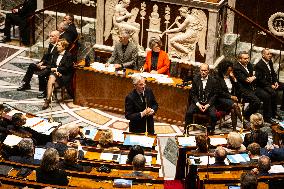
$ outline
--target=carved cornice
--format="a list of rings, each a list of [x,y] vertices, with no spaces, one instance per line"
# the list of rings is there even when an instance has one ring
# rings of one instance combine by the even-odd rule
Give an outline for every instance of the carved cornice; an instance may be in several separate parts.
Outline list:
[[[204,0],[152,0],[150,1],[159,2],[168,3],[172,4],[181,5],[187,6],[194,7],[202,9],[206,9],[210,10],[211,8],[212,12],[214,10],[219,10],[219,9],[223,4],[227,2],[227,0],[221,0],[217,3],[212,2]]]

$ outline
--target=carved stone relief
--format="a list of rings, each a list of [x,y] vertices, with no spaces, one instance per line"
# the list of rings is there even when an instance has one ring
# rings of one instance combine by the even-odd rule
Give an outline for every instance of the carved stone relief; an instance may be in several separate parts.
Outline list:
[[[149,42],[151,38],[156,37],[154,38],[159,38],[159,36],[162,32],[160,30],[160,26],[161,18],[159,17],[158,10],[158,6],[156,4],[153,6],[153,10],[150,17],[149,18],[150,22],[149,25],[149,29],[147,29],[148,33],[147,46],[148,49],[149,47]]]

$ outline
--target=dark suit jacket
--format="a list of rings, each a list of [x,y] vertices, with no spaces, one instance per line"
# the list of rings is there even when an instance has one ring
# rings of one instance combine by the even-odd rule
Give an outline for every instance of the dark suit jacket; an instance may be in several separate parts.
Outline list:
[[[192,87],[190,91],[191,95],[192,103],[196,104],[197,102],[201,103],[203,101],[211,106],[214,105],[218,93],[219,88],[217,87],[217,83],[216,79],[212,76],[210,76],[209,74],[208,79],[203,93],[203,85],[201,79],[201,75],[196,75],[198,76],[195,76],[192,83]]]
[[[65,39],[69,44],[69,46],[74,42],[73,37],[73,35],[70,31],[66,30],[66,31],[60,34],[59,39]]]
[[[218,97],[222,98],[231,99],[232,94],[233,95],[236,96],[236,91],[237,91],[239,87],[238,82],[235,82],[230,76],[230,80],[232,84],[232,89],[231,93],[230,93],[226,84],[224,78],[218,77],[216,78],[218,82],[219,90],[218,90],[219,92]]]
[[[9,161],[18,162],[18,163],[27,164],[35,164],[39,165],[40,164],[40,160],[37,160],[30,156],[11,156],[10,158],[9,156]]]
[[[144,116],[142,119],[140,112],[142,112],[145,108],[142,101],[140,96],[135,89],[127,95],[125,99],[125,115],[126,119],[130,120],[129,127],[129,131],[132,132],[141,133],[146,131],[146,119],[147,121],[148,132],[151,134],[154,134],[154,122],[153,115],[151,116]],[[152,108],[156,113],[158,109],[158,104],[152,91],[150,88],[145,88],[144,94],[146,99],[147,107],[148,107]]]
[[[256,82],[257,87],[264,88],[266,88],[271,89],[271,85],[277,82],[277,75],[274,70],[272,61],[269,61],[269,66],[271,70],[271,73],[269,70],[265,62],[264,62],[262,58],[254,67],[255,73],[257,80],[257,84]]]
[[[48,47],[48,50],[47,51],[43,56],[40,62],[43,62],[43,65],[47,66],[47,65],[51,63],[52,56],[57,53],[57,49],[55,45],[55,48],[54,45],[50,43]]]
[[[253,76],[253,65],[250,63],[248,63],[247,67],[249,71],[249,74],[246,70],[239,62],[238,62],[234,64],[233,69],[234,74],[237,79],[237,80],[239,83],[240,89],[239,87],[240,94],[245,93],[245,92],[254,90],[255,81],[251,83],[246,82],[247,77],[249,77]]]
[[[51,62],[50,68],[56,68],[57,66],[57,71],[62,74],[62,77],[63,85],[67,86],[68,85],[69,85],[73,76],[73,58],[70,52],[66,51],[65,52],[58,66],[56,64],[57,59],[59,54],[57,53],[53,55]]]
[[[269,152],[268,151],[268,156],[271,160],[272,162],[277,161],[283,161],[284,159],[284,148],[274,148],[274,149]]]
[[[77,39],[78,35],[78,33],[76,27],[74,23],[70,24],[66,30],[67,30],[67,32],[70,36],[70,38],[72,41],[73,42]]]
[[[107,62],[111,64],[123,64],[123,67],[127,68],[134,69],[137,67],[138,52],[138,48],[137,47],[133,42],[129,42],[125,52],[123,54],[122,45],[121,43],[116,44],[112,53],[112,55],[108,60]]]
[[[37,8],[37,0],[25,0],[18,12],[17,14],[21,17],[25,17],[23,18],[27,17],[33,13]]]
[[[68,149],[68,146],[66,144],[62,143],[58,143],[48,142],[45,147],[48,148],[55,148],[58,152],[60,157],[63,157],[64,156],[64,152]]]
[[[42,183],[49,184],[60,185],[64,185],[62,186],[68,185],[68,181],[66,172],[63,170],[58,170],[47,172],[42,171],[40,168],[37,168],[36,171],[36,181]]]

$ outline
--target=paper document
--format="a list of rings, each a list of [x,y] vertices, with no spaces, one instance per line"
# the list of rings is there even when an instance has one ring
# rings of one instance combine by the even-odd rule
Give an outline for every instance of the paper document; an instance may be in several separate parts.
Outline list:
[[[235,154],[233,155],[227,155],[227,159],[228,159],[230,163],[235,163],[246,162],[250,161],[250,159],[248,155],[249,154]]]
[[[43,155],[46,150],[45,148],[40,148],[36,147],[35,150],[34,155],[34,159],[36,159],[41,160],[43,156]]]
[[[178,142],[180,146],[196,146],[195,136],[191,136],[187,137],[178,137]]]
[[[272,165],[270,170],[267,172],[272,173],[284,173],[284,169],[283,165]]]
[[[132,180],[120,179],[114,179],[113,184],[114,187],[123,188],[131,188],[132,186]]]
[[[7,136],[3,143],[6,145],[11,146],[11,147],[16,145],[23,139],[21,137],[14,135],[7,135]]]
[[[194,157],[196,156],[191,156],[189,157],[191,164],[198,165],[207,165],[208,163],[208,156],[202,156]],[[215,162],[215,158],[213,157],[209,157],[209,164],[214,164]]]
[[[114,72],[115,72],[115,69],[114,64],[110,64],[107,68],[105,65],[105,64],[97,62],[95,62],[90,65],[90,66],[95,69],[99,71]]]
[[[45,119],[45,120],[36,125],[32,127],[31,128],[39,133],[45,134],[48,135],[57,127],[61,124],[58,122],[47,122],[49,121]]]
[[[210,138],[210,144],[214,146],[223,145],[223,144],[227,144],[227,139],[225,138],[216,138],[212,137],[214,138]]]
[[[152,147],[154,142],[155,138],[147,137],[148,136],[134,135],[127,135],[125,141],[124,140],[124,145],[139,145],[145,147]]]
[[[124,142],[124,136],[123,131],[117,130],[112,129],[114,130],[112,130],[113,136],[113,141],[120,142]]]
[[[40,123],[41,122],[42,122],[46,119],[39,117],[35,117],[31,118],[27,118],[26,121],[26,123],[22,126],[26,127],[32,127]]]

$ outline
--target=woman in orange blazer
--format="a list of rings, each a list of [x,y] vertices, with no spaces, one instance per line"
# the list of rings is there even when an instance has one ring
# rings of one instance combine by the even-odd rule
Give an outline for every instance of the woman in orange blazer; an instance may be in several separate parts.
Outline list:
[[[149,42],[149,47],[152,49],[147,54],[145,63],[143,69],[144,67],[144,71],[152,73],[165,74],[170,75],[170,70],[169,72],[170,66],[170,61],[168,56],[166,52],[162,50],[161,49],[162,43],[160,39],[155,38],[151,38]]]

